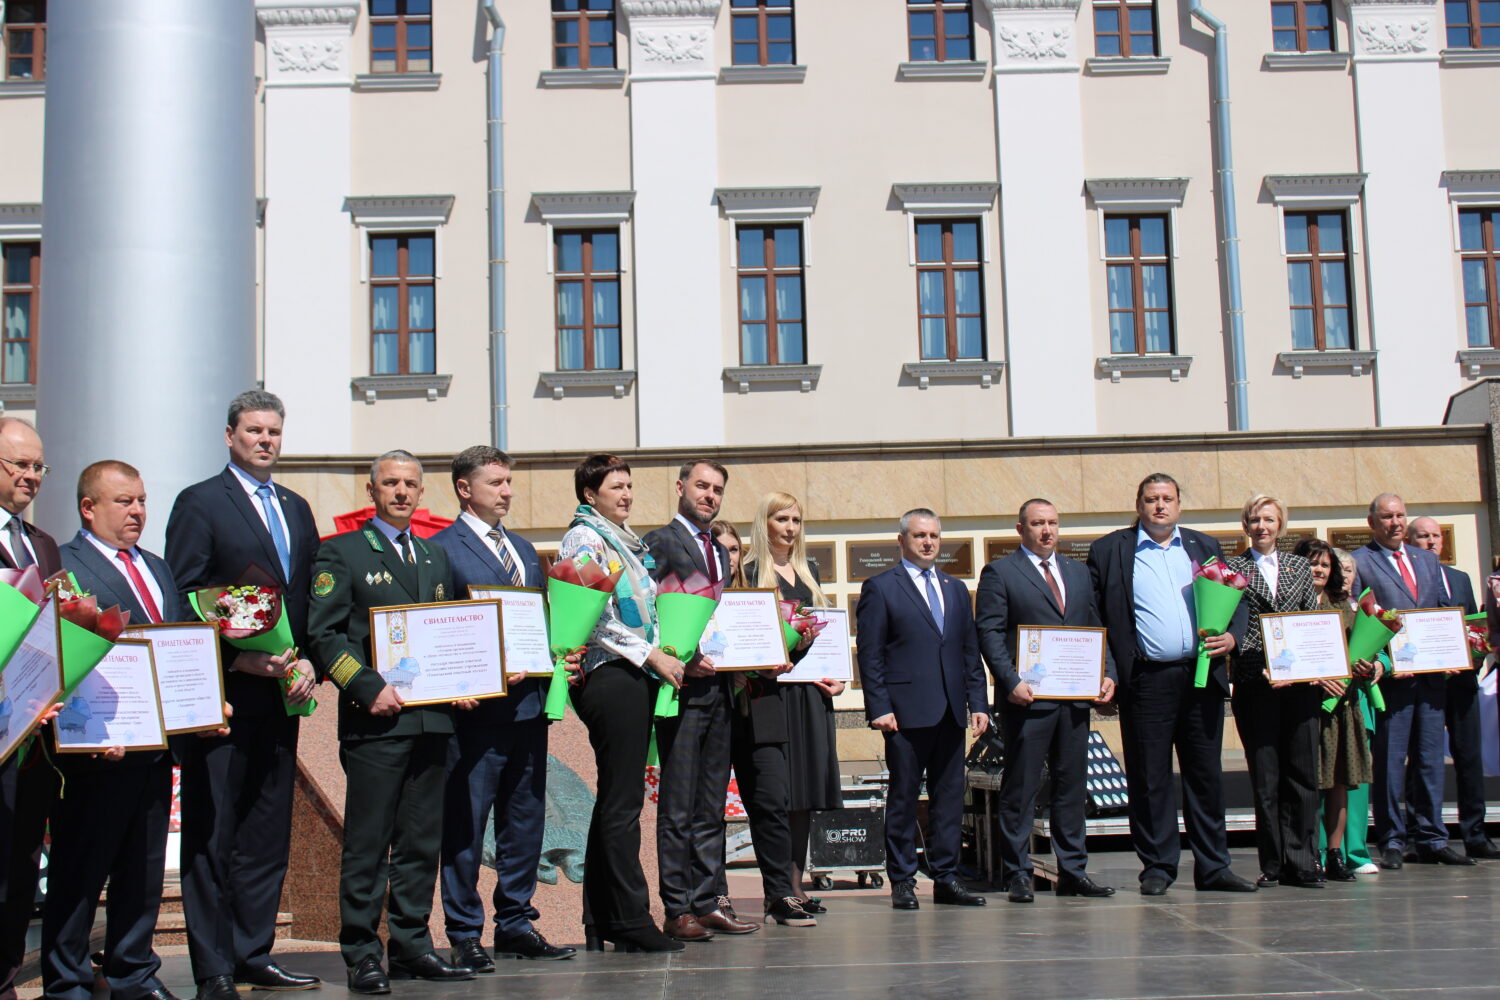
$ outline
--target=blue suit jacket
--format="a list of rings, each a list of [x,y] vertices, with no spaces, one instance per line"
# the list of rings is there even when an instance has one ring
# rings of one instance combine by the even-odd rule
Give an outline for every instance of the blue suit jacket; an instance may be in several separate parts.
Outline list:
[[[969,592],[960,581],[939,571],[936,575],[942,590],[945,625],[940,632],[924,594],[913,584],[903,563],[864,582],[857,608],[859,669],[869,721],[893,712],[901,729],[936,726],[947,715],[961,728],[967,728],[969,712],[988,713],[986,686]]]
[[[1410,560],[1417,585],[1417,593],[1413,595],[1392,563],[1385,548],[1373,541],[1353,552],[1361,588],[1368,587],[1373,591],[1376,601],[1387,610],[1404,610],[1451,606],[1444,590],[1441,574],[1442,567],[1435,554],[1408,544],[1402,549]]]
[[[501,564],[488,540],[477,535],[461,518],[428,540],[442,548],[448,555],[455,599],[467,599],[470,586],[503,586]],[[529,720],[540,716],[545,706],[545,693],[550,681],[530,678],[510,688],[506,697],[481,700],[474,711],[456,713],[456,724],[459,729]],[[517,533],[507,530],[507,535],[521,558],[525,587],[541,589],[546,586],[540,560],[533,545]]]

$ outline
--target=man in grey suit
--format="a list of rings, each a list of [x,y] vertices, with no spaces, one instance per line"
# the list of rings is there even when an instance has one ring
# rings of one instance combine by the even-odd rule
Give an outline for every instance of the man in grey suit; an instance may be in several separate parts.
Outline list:
[[[1375,842],[1383,851],[1378,863],[1385,869],[1401,869],[1406,846],[1413,844],[1418,861],[1468,866],[1476,863],[1449,846],[1442,811],[1444,771],[1443,734],[1446,677],[1440,674],[1395,674],[1381,684],[1387,710],[1379,716],[1372,748],[1374,779],[1371,795]],[[1372,590],[1376,601],[1387,610],[1406,610],[1447,606],[1439,561],[1431,552],[1406,543],[1407,511],[1402,497],[1384,492],[1371,501],[1367,519],[1373,540],[1353,553],[1361,583]],[[1410,828],[1401,808],[1406,789],[1408,759],[1411,767]]]
[[[1044,762],[1052,765],[1051,836],[1060,872],[1058,896],[1110,897],[1115,889],[1094,883],[1086,874],[1085,789],[1090,703],[1039,698],[1019,672],[1021,631],[1032,626],[1102,628],[1087,567],[1057,553],[1059,513],[1050,501],[1036,497],[1021,505],[1016,527],[1023,547],[983,567],[978,588],[976,617],[981,651],[994,678],[996,702],[993,715],[999,718],[1007,753],[999,804],[1000,849],[1010,902],[1027,903],[1034,900],[1029,835]],[[1096,704],[1111,703],[1116,687],[1114,659],[1105,649],[1105,669]]]

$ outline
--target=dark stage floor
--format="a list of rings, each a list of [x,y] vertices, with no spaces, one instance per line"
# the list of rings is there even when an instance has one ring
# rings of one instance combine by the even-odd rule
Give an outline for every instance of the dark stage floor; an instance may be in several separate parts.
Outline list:
[[[837,891],[823,896],[830,910],[815,929],[768,927],[746,938],[722,938],[667,957],[587,953],[561,963],[507,963],[498,972],[458,986],[396,982],[392,997],[431,998],[755,998],[901,997],[958,1000],[1000,996],[1038,1000],[1125,998],[1441,998],[1445,1000],[1494,1000],[1500,996],[1500,861],[1469,868],[1410,867],[1323,890],[1277,888],[1246,896],[1194,892],[1189,872],[1165,897],[1148,899],[1136,893],[1134,855],[1097,855],[1091,870],[1100,881],[1129,889],[1107,900],[1057,899],[1043,892],[1032,906],[1010,904],[998,893],[983,910],[932,906],[927,883],[920,884],[924,907],[917,913],[893,912],[885,890]],[[330,985],[311,997],[343,996],[344,969],[336,953],[298,955],[287,964],[323,975]],[[170,957],[161,976],[181,998],[193,993],[186,957]],[[1236,852],[1236,870],[1254,875],[1253,853]],[[756,883],[737,874],[735,896],[750,896]]]

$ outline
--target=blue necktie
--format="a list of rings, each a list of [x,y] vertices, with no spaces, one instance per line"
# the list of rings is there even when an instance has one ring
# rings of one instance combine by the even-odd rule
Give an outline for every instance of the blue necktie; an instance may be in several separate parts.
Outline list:
[[[922,574],[925,581],[926,595],[933,618],[940,632],[944,630],[944,612],[933,579],[934,575],[932,569],[925,569]]]
[[[272,501],[272,487],[268,484],[261,484],[256,489],[256,494],[259,499],[267,523],[267,527],[282,568],[284,580],[290,582],[291,573],[289,547],[281,526],[281,522]]]

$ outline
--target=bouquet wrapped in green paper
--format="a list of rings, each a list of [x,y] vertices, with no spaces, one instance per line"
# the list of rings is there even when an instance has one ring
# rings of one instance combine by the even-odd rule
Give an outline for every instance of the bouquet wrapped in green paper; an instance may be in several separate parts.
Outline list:
[[[810,608],[795,601],[781,600],[778,605],[782,620],[783,637],[788,651],[796,647],[805,635],[817,636],[826,625],[828,621],[816,617]]]
[[[1348,660],[1351,665],[1363,660],[1372,660],[1387,647],[1403,626],[1398,612],[1381,608],[1376,601],[1372,591],[1368,588],[1359,596],[1357,613],[1348,638]],[[1385,704],[1378,685],[1368,684],[1366,688],[1372,706],[1378,710],[1385,710]],[[1331,712],[1337,705],[1339,698],[1328,698],[1323,701],[1323,710]]]
[[[95,597],[84,592],[71,572],[61,571],[45,581],[58,600],[64,685],[63,698],[67,697],[104,658],[129,622],[129,614],[116,606],[100,610]]]
[[[710,583],[703,574],[695,572],[684,581],[672,573],[658,582],[656,600],[659,623],[658,645],[664,653],[685,662],[692,658],[722,595],[723,582]],[[677,689],[663,683],[659,689],[654,714],[658,718],[671,718],[680,714],[680,701]]]
[[[585,551],[568,560],[558,560],[549,567],[547,583],[549,643],[554,660],[554,668],[545,706],[546,718],[560,721],[565,716],[569,684],[566,656],[581,650],[594,630],[619,581],[623,567],[616,563],[604,567]]]
[[[1222,634],[1228,627],[1248,585],[1246,577],[1212,558],[1198,568],[1192,581],[1192,588],[1200,643],[1198,648],[1194,679],[1194,687],[1205,688],[1209,673],[1210,657],[1201,639]]]
[[[221,638],[237,649],[264,652],[272,656],[281,656],[289,650],[296,652],[289,622],[284,614],[282,590],[259,567],[251,566],[241,576],[241,583],[201,588],[188,594],[189,604],[201,620],[217,625]],[[310,716],[317,707],[316,698],[294,704],[288,697],[290,689],[302,676],[293,666],[279,679],[286,713],[290,716]]]
[[[45,588],[35,565],[24,570],[0,569],[0,671],[9,662],[40,612],[40,605],[45,597]]]

